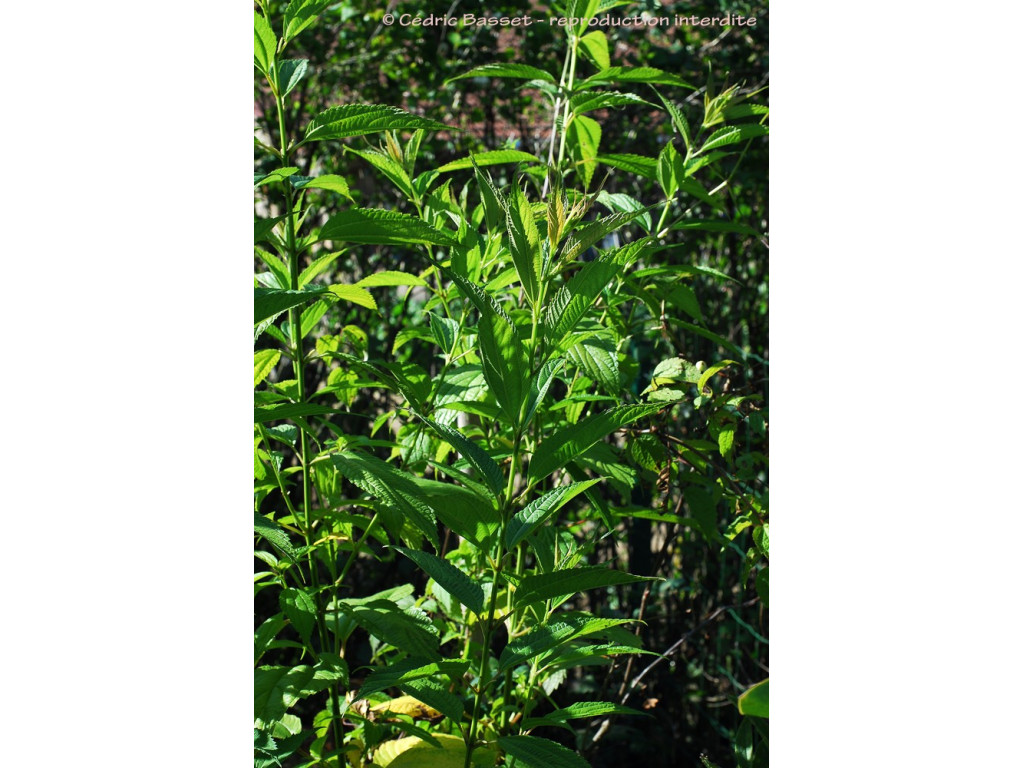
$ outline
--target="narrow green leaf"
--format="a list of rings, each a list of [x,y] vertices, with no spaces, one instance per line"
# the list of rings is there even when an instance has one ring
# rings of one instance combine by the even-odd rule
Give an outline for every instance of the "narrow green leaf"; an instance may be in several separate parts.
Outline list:
[[[549,573],[531,575],[523,578],[514,595],[515,602],[519,607],[540,601],[572,595],[578,592],[596,588],[646,581],[656,580],[652,577],[642,577],[600,566],[586,566]]]
[[[573,260],[589,247],[598,243],[608,235],[650,209],[644,208],[635,210],[618,212],[578,228],[565,243],[560,260],[568,262]],[[637,243],[631,243],[629,247],[635,248]]]
[[[261,219],[254,220],[254,243],[258,243],[268,238],[275,226],[286,218],[287,217],[283,216]]]
[[[544,716],[543,720],[555,722],[565,722],[572,719],[587,718],[610,714],[623,714],[647,716],[647,713],[628,707],[608,702],[576,702],[567,707],[556,710]],[[528,724],[524,726],[529,728]]]
[[[516,271],[531,304],[535,304],[539,296],[541,273],[540,234],[533,216],[532,209],[529,202],[518,187],[514,187],[508,199],[506,225],[509,236],[509,246]]]
[[[400,684],[400,688],[406,693],[440,712],[455,723],[461,722],[464,710],[462,701],[456,696],[437,683],[427,679],[419,679],[412,681],[405,681]]]
[[[358,624],[382,641],[412,654],[436,661],[441,659],[438,647],[438,631],[423,612],[412,614],[401,610],[395,603],[388,600],[380,599],[367,602],[348,600],[340,601],[339,607]]]
[[[581,166],[579,170],[584,183],[584,188],[588,188],[596,169],[598,153],[602,134],[601,126],[597,121],[584,115],[577,115],[569,125],[567,133],[576,163]]]
[[[304,665],[296,667],[277,666],[259,667],[254,672],[254,710],[255,718],[265,724],[279,720],[292,705],[302,697],[302,692],[313,678],[314,670],[309,666]]]
[[[376,310],[377,306],[373,297],[365,288],[353,285],[335,284],[328,287],[329,292],[338,298],[371,309]]]
[[[394,286],[428,286],[427,282],[421,278],[406,272],[396,271],[382,271],[367,276],[354,285],[364,288],[385,286],[389,287]]]
[[[428,552],[413,550],[404,547],[396,546],[397,550],[414,562],[443,588],[470,610],[479,615],[484,613],[484,593],[482,587],[450,562]]]
[[[653,181],[655,180],[657,161],[656,159],[634,154],[611,154],[603,155],[599,154],[595,160],[600,163],[621,169]]]
[[[337,0],[292,0],[286,8],[284,18],[284,41],[289,41],[313,23],[319,14]]]
[[[325,240],[369,244],[430,244],[442,246],[458,245],[453,235],[432,226],[418,218],[395,211],[378,209],[352,209],[337,214],[326,222],[321,229],[318,240]]]
[[[517,736],[503,736],[498,738],[498,743],[500,747],[522,764],[524,768],[590,768],[590,764],[576,753],[557,743],[544,738],[522,735]]]
[[[729,360],[723,360],[707,368],[703,373],[697,383],[698,392],[702,393],[706,384],[716,373],[730,365],[739,365],[735,361]]]
[[[395,508],[409,518],[418,529],[423,533],[436,549],[440,549],[435,512],[431,506],[422,499],[423,494],[412,478],[376,457],[346,451],[332,455],[331,461],[348,480],[363,490]]]
[[[581,114],[591,111],[613,107],[631,105],[656,106],[651,103],[632,93],[610,91],[598,93],[585,92],[572,98],[571,103],[572,111],[577,114]]]
[[[552,83],[556,82],[555,78],[547,72],[535,67],[521,64],[509,63],[493,63],[477,67],[467,72],[447,80],[445,84],[461,79],[480,77],[520,79],[532,80],[536,79]]]
[[[683,138],[684,145],[689,153],[693,148],[689,126],[679,107],[673,101],[666,99],[659,91],[655,90],[670,116],[674,127],[677,133]]]
[[[393,182],[400,191],[408,198],[415,198],[412,182],[403,166],[390,156],[376,150],[359,150],[348,147],[346,151],[361,157]]]
[[[541,159],[532,154],[517,150],[496,150],[473,154],[471,156],[450,162],[436,170],[440,173],[444,173],[459,170],[470,169],[475,165],[479,167],[501,164],[526,162],[531,163],[542,163]]]
[[[260,186],[276,182],[281,182],[298,171],[299,167],[286,167],[275,170],[268,174],[254,174],[254,186]]]
[[[454,271],[446,270],[448,274],[480,312],[478,333],[484,376],[501,409],[512,425],[519,425],[523,403],[528,393],[530,365],[529,353],[521,339],[512,321],[489,294]]]
[[[677,76],[653,67],[610,67],[584,80],[580,85],[582,89],[605,83],[645,83],[677,86],[695,90],[697,89]]]
[[[254,532],[268,541],[293,560],[297,559],[297,554],[291,543],[287,532],[274,521],[254,511]]]
[[[310,415],[326,415],[335,413],[334,409],[329,407],[307,403],[288,403],[271,407],[254,408],[254,422],[261,423],[278,420],[289,420]]]
[[[255,65],[265,74],[270,73],[275,59],[277,44],[277,39],[267,19],[259,13],[254,13],[254,55]]]
[[[705,142],[699,151],[701,153],[747,139],[768,135],[769,131],[768,127],[758,124],[746,124],[738,126],[726,126],[715,131]]]
[[[509,549],[513,548],[521,541],[528,536],[540,525],[569,501],[577,495],[600,481],[599,478],[575,483],[557,488],[534,500],[512,518],[509,522],[506,534],[506,542]]]
[[[607,70],[610,66],[609,48],[607,39],[605,33],[599,30],[595,30],[581,37],[579,41],[585,54],[600,70]]]
[[[294,60],[290,59],[277,62],[276,72],[277,78],[278,88],[282,96],[285,96],[292,91],[306,74],[308,66],[308,59],[302,59]]]
[[[543,401],[554,378],[555,373],[564,365],[564,360],[559,358],[546,361],[541,367],[536,376],[530,378],[530,389],[528,397],[526,413],[524,419],[524,426],[530,423],[539,406]]]
[[[301,637],[304,643],[308,644],[314,627],[316,623],[316,607],[312,598],[304,591],[292,588],[285,588],[279,595],[279,604],[281,609]]]
[[[741,714],[765,718],[769,718],[769,680],[766,679],[746,690],[738,699],[738,707]]]
[[[532,480],[541,480],[587,450],[591,446],[612,432],[637,420],[653,414],[667,405],[661,403],[650,404],[628,405],[619,406],[602,413],[595,414],[547,438],[540,443],[530,462],[529,475]]]
[[[470,667],[470,660],[447,660],[438,662],[416,657],[410,657],[373,671],[366,679],[360,689],[360,695],[363,699],[374,693],[412,681],[420,679],[435,679],[442,674],[452,677],[460,677]]]
[[[254,634],[254,663],[258,663],[260,659],[266,651],[271,643],[277,635],[286,625],[286,618],[281,614],[275,614],[262,623]]]
[[[293,184],[298,189],[319,189],[336,192],[350,200],[352,200],[350,189],[345,179],[340,176],[332,174],[328,174],[312,178]]]
[[[281,357],[281,350],[265,349],[254,353],[254,387],[259,385],[270,373]]]
[[[329,108],[312,119],[306,128],[304,141],[346,138],[390,130],[456,130],[435,121],[417,116],[393,106],[352,104]]]
[[[673,198],[678,190],[684,177],[683,159],[670,141],[659,154],[657,172],[658,181],[667,198]]]
[[[433,338],[446,355],[451,355],[453,351],[459,328],[458,323],[452,319],[440,316],[433,312],[428,313],[430,330]]]
[[[254,288],[254,324],[276,315],[292,307],[304,304],[312,299],[322,296],[328,289],[321,287],[315,287],[302,290],[286,290],[259,288]]]
[[[429,427],[467,459],[477,471],[490,490],[494,499],[500,497],[505,485],[504,476],[497,462],[481,447],[461,434],[458,430],[427,418],[422,419]]]

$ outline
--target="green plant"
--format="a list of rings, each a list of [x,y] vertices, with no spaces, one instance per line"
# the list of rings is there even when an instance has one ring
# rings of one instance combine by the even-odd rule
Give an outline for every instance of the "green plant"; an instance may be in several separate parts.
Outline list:
[[[517,63],[483,65],[451,79],[484,77],[522,80],[550,100],[551,130],[545,158],[514,149],[482,151],[426,170],[418,168],[425,141],[448,126],[394,106],[351,104],[327,108],[299,130],[288,124],[287,98],[308,73],[308,63],[282,55],[331,3],[294,0],[279,19],[264,4],[256,15],[256,65],[276,108],[278,145],[256,138],[267,171],[257,174],[255,329],[255,469],[258,599],[273,597],[278,608],[256,628],[256,764],[350,765],[586,765],[579,753],[532,732],[556,733],[573,720],[643,714],[623,704],[596,698],[558,707],[553,695],[575,669],[614,669],[614,660],[644,655],[638,634],[652,579],[594,559],[631,519],[655,519],[698,528],[710,543],[731,545],[747,527],[759,532],[745,562],[760,577],[759,558],[767,558],[767,500],[751,488],[763,465],[755,452],[737,450],[738,440],[758,433],[758,396],[725,392],[731,359],[706,366],[671,355],[648,374],[635,356],[639,343],[659,348],[668,306],[682,306],[693,319],[676,325],[727,347],[736,346],[702,325],[698,297],[679,277],[726,277],[710,267],[660,262],[678,232],[747,232],[745,225],[715,217],[731,174],[723,171],[728,149],[763,137],[765,109],[744,102],[736,87],[706,97],[702,123],[694,129],[670,93],[693,88],[678,76],[655,68],[612,67],[608,39],[585,24],[598,10],[597,1],[570,3],[562,75]],[[354,195],[347,180],[335,174],[301,175],[309,147],[320,142],[361,160],[391,185],[406,210],[337,206]],[[665,108],[675,133],[656,158],[612,150],[595,113],[624,105]],[[397,254],[414,269],[371,271],[356,282],[338,280],[337,262],[380,248],[375,259]],[[652,203],[601,187],[608,171],[656,182],[661,195]],[[374,591],[352,581],[361,560],[372,560],[405,577]],[[653,510],[630,502],[650,472],[667,495]],[[701,414],[711,440],[676,433],[674,424]],[[735,521],[723,535],[713,512],[722,503],[735,507]],[[611,88],[649,86],[654,100]],[[397,326],[381,338],[373,324],[386,316]],[[628,608],[636,587],[647,584],[639,609]],[[370,135],[378,145],[351,142]]]

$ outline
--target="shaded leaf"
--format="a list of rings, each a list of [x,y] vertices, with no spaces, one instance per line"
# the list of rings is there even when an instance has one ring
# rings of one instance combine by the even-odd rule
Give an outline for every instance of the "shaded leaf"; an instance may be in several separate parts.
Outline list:
[[[484,593],[482,587],[452,563],[428,552],[414,550],[397,546],[395,548],[414,562],[445,590],[473,612],[479,615],[484,613]]]

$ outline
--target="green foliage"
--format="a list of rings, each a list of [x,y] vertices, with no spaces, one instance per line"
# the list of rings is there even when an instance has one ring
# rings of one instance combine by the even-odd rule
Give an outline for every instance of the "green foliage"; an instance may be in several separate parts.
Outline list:
[[[627,728],[648,727],[631,697],[641,691],[634,659],[654,657],[699,618],[669,619],[685,599],[730,617],[731,643],[715,639],[714,666],[679,663],[687,689],[712,675],[728,684],[714,695],[739,703],[732,722],[701,714],[740,764],[766,764],[767,682],[743,692],[763,676],[764,626],[748,609],[765,610],[768,602],[767,427],[764,346],[747,324],[738,336],[729,301],[759,270],[730,263],[764,236],[760,176],[744,177],[748,157],[761,158],[768,112],[741,86],[694,88],[703,68],[694,60],[681,77],[650,41],[633,51],[619,32],[590,29],[586,18],[635,12],[624,4],[579,0],[560,10],[584,22],[520,32],[536,44],[528,64],[467,25],[437,29],[382,26],[383,7],[365,11],[348,2],[265,0],[253,21],[257,94],[254,324],[255,670],[255,764],[321,766],[599,766]],[[522,143],[481,140],[454,103],[478,104],[492,107],[549,129],[540,139]],[[677,553],[686,549],[708,571],[691,579]],[[400,61],[383,54],[377,35],[410,54]],[[434,37],[430,57],[421,58],[415,35]],[[653,524],[663,543],[652,563]],[[379,84],[400,81],[410,96]]]

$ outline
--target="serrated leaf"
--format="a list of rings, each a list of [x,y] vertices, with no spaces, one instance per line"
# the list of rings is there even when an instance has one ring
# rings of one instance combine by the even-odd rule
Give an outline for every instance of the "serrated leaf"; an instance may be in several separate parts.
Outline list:
[[[525,768],[590,768],[590,764],[576,753],[557,743],[543,738],[523,735],[517,736],[503,736],[498,738],[498,743],[501,748],[514,757]]]
[[[464,436],[456,429],[429,419],[423,418],[425,423],[444,440],[457,450],[477,471],[490,490],[495,500],[499,498],[504,488],[504,476],[496,461],[481,447]]]
[[[541,159],[532,154],[517,150],[497,150],[473,154],[471,156],[450,162],[436,169],[439,173],[443,173],[473,168],[474,164],[479,167],[501,164],[526,162],[533,163],[542,163]]]
[[[430,244],[442,246],[458,245],[454,236],[430,225],[418,218],[395,211],[379,209],[360,209],[356,208],[337,214],[326,222],[321,229],[318,239],[323,240],[369,244]]]
[[[298,189],[319,189],[336,192],[350,200],[352,199],[349,187],[346,180],[340,176],[332,174],[328,174],[312,178],[293,184]]]
[[[659,154],[657,170],[658,181],[667,198],[673,198],[678,190],[685,174],[683,159],[670,141]]]
[[[595,93],[585,92],[574,97],[571,101],[572,111],[577,114],[581,114],[591,111],[620,106],[633,105],[656,106],[651,103],[632,93],[618,92],[607,92]]]
[[[567,133],[576,163],[581,166],[579,170],[584,183],[584,188],[588,188],[596,169],[597,159],[602,133],[601,125],[595,120],[584,115],[577,115],[569,125]]]
[[[514,600],[517,605],[522,606],[540,601],[568,596],[583,591],[596,588],[653,580],[653,577],[642,577],[600,566],[585,566],[550,573],[530,575],[523,578],[514,595]]]
[[[304,591],[292,588],[285,588],[279,595],[279,604],[282,611],[289,620],[304,642],[308,645],[316,620],[317,611],[313,599]]]
[[[551,348],[556,348],[571,332],[611,281],[624,268],[621,260],[616,257],[618,253],[606,253],[593,262],[588,262],[571,278],[567,284],[560,287],[545,309],[544,320],[544,333]]]
[[[470,666],[470,660],[447,660],[438,662],[412,657],[393,663],[386,667],[375,670],[367,677],[360,689],[360,696],[365,698],[372,694],[392,687],[396,687],[406,682],[422,679],[436,679],[438,675],[443,674],[453,677],[460,677]]]
[[[353,285],[336,284],[329,286],[328,291],[338,298],[371,309],[376,310],[377,306],[373,296],[364,288]]]
[[[254,672],[254,708],[255,718],[265,724],[279,720],[292,705],[302,697],[302,692],[313,678],[314,670],[311,666],[302,665],[297,667],[277,666],[259,667]]]
[[[281,350],[265,349],[254,353],[254,387],[259,385],[270,373],[281,357]]]
[[[270,72],[274,62],[277,48],[277,39],[267,19],[259,13],[254,13],[254,58],[256,66],[265,74]]]
[[[528,298],[531,304],[535,304],[539,296],[541,273],[540,234],[533,216],[531,205],[518,187],[514,187],[507,201],[506,218],[506,226],[509,237],[509,246],[514,266]]]
[[[655,180],[657,163],[656,159],[634,154],[621,154],[600,154],[596,157],[597,162],[627,171],[653,181]]]
[[[254,220],[254,244],[262,241],[268,238],[275,226],[286,218],[286,216],[274,217]]]
[[[277,169],[267,174],[254,174],[254,186],[260,186],[276,182],[280,182],[297,172],[299,168],[294,166]]]
[[[480,615],[484,613],[484,593],[482,587],[452,563],[428,552],[413,550],[403,547],[395,546],[396,549],[415,563],[445,590],[476,614]]]
[[[698,153],[702,153],[747,139],[768,135],[769,131],[768,127],[758,124],[744,124],[746,125],[722,127],[710,135]]]
[[[319,14],[337,0],[292,0],[286,8],[284,16],[284,41],[290,40],[313,23]]]
[[[492,63],[477,67],[467,72],[447,80],[446,84],[456,80],[477,77],[507,78],[531,80],[536,79],[552,83],[556,82],[555,78],[547,72],[535,67],[521,64],[509,63]]]
[[[533,501],[515,515],[509,522],[506,534],[506,542],[509,549],[513,548],[552,515],[577,495],[600,481],[599,478],[574,483],[554,489]]]
[[[382,641],[412,654],[436,661],[440,659],[437,630],[425,614],[412,615],[402,610],[393,601],[382,599],[368,601],[341,600],[338,604],[342,611],[370,633]]]
[[[297,560],[297,554],[291,543],[287,532],[272,520],[254,511],[254,531],[275,546],[293,560]]]
[[[615,341],[610,333],[600,333],[586,336],[567,350],[567,357],[583,369],[587,375],[599,383],[607,392],[615,393],[620,390],[618,359]]]
[[[436,549],[440,549],[435,513],[431,506],[423,500],[421,491],[412,478],[376,457],[346,451],[332,455],[331,461],[350,482],[404,514],[423,533]]]
[[[689,153],[692,149],[692,140],[688,123],[679,108],[674,102],[667,99],[655,89],[659,97],[669,114],[676,132],[683,138],[684,144]]]
[[[769,718],[769,679],[765,680],[752,686],[739,697],[738,702],[738,707],[741,714],[758,717]]]
[[[610,67],[586,79],[580,85],[581,89],[604,83],[642,83],[670,85],[696,90],[696,88],[677,76],[653,67],[638,67],[632,68],[618,66],[620,67]]]
[[[601,241],[608,235],[650,209],[641,208],[636,210],[618,212],[589,223],[575,230],[565,243],[560,260],[568,262],[574,259],[589,247]],[[635,249],[642,241],[637,241],[625,247]]]
[[[438,122],[409,113],[399,108],[390,106],[349,104],[330,108],[313,118],[306,128],[304,141],[346,138],[390,130],[456,130]]]
[[[528,392],[530,363],[529,354],[512,321],[489,294],[457,273],[450,270],[446,272],[480,312],[478,335],[484,375],[488,385],[503,412],[513,425],[518,425],[523,404]]]
[[[578,638],[602,632],[612,627],[630,623],[631,619],[602,619],[583,614],[564,614],[565,618],[535,627],[522,636],[511,641],[502,652],[499,661],[499,669],[509,669],[527,660],[536,659],[551,650]]]
[[[403,194],[409,198],[415,198],[412,183],[405,168],[391,156],[375,150],[360,150],[346,147],[347,152],[354,154],[364,159],[393,182]]]
[[[647,713],[628,707],[609,702],[576,702],[568,706],[554,711],[545,715],[543,719],[555,722],[565,722],[572,719],[587,718],[610,714],[625,714],[646,716]]]
[[[529,469],[529,477],[533,480],[541,480],[587,450],[591,446],[612,432],[637,420],[653,414],[665,407],[662,403],[618,406],[602,413],[595,414],[548,437],[540,443],[530,462]]]
[[[421,278],[406,272],[396,271],[382,271],[366,276],[354,285],[364,288],[387,286],[387,287],[398,286],[428,286],[427,282]]]
[[[254,288],[254,324],[275,316],[292,307],[299,306],[325,293],[327,289],[322,287],[315,287],[302,290],[286,290],[259,288]]]
[[[579,41],[584,52],[598,68],[600,70],[607,70],[610,66],[609,48],[607,39],[604,33],[599,30],[595,30],[581,37]]]
[[[530,378],[530,391],[528,396],[526,413],[524,419],[524,426],[530,423],[538,407],[543,401],[553,380],[555,373],[565,364],[562,358],[547,360],[541,367],[537,375]]]
[[[290,59],[277,62],[276,70],[278,87],[282,97],[288,95],[298,84],[305,75],[308,67],[308,59]]]
[[[453,351],[459,328],[458,323],[452,319],[440,316],[432,312],[428,313],[430,330],[433,338],[446,355],[451,355]]]
[[[412,681],[406,681],[400,684],[401,689],[456,723],[461,721],[464,709],[462,701],[456,696],[434,681],[423,679]]]
[[[335,413],[334,409],[330,407],[308,403],[287,403],[271,407],[260,407],[254,408],[254,423],[263,423],[278,420],[288,420],[310,415],[326,415]]]

